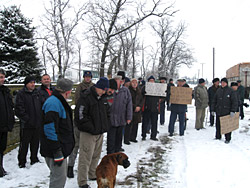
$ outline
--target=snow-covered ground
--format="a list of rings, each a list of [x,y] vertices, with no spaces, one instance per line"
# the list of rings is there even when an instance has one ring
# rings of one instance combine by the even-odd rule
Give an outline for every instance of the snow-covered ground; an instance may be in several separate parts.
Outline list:
[[[176,134],[170,138],[168,137],[167,128],[170,112],[166,112],[166,122],[164,126],[159,126],[159,141],[154,141],[150,140],[142,141],[140,136],[141,126],[139,126],[138,143],[133,143],[130,145],[124,145],[123,147],[131,162],[131,166],[125,170],[121,165],[118,169],[117,180],[117,188],[128,187],[151,187],[174,188],[236,188],[249,187],[250,153],[250,134],[249,127],[250,109],[245,109],[245,119],[240,121],[240,128],[233,132],[230,144],[224,144],[224,135],[222,140],[214,140],[215,131],[215,127],[209,127],[208,121],[205,129],[198,131],[194,129],[195,115],[195,109],[193,105],[189,105],[188,112],[188,123],[184,138],[178,135],[178,121],[176,124]],[[43,188],[48,187],[49,179],[49,171],[43,158],[39,157],[41,163],[30,166],[28,157],[27,167],[23,169],[19,169],[17,163],[17,148],[4,156],[4,167],[10,174],[0,179],[0,188],[15,188],[19,187],[32,188]],[[77,182],[77,176],[72,179],[67,179],[66,188],[78,187]],[[106,154],[106,140],[104,141],[102,156]],[[92,187],[98,187],[94,181],[88,183]],[[75,174],[77,174],[77,161],[75,167]]]

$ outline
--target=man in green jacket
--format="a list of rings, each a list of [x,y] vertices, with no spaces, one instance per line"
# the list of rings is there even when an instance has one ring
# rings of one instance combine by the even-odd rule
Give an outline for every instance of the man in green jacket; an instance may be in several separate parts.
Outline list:
[[[199,79],[199,84],[194,89],[194,94],[196,110],[196,118],[195,129],[198,130],[202,129],[203,127],[204,129],[203,124],[205,117],[205,111],[208,105],[208,95],[207,90],[205,86],[205,81],[203,78]]]

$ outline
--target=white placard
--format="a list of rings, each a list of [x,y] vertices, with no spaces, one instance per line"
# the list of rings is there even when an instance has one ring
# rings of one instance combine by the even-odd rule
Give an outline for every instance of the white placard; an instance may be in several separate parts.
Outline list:
[[[163,83],[156,83],[146,82],[145,91],[146,91],[146,95],[155,96],[167,97],[166,96],[167,84]]]

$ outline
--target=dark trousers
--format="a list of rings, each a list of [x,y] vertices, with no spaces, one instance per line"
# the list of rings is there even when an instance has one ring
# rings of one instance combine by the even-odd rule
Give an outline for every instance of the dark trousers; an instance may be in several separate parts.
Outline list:
[[[209,106],[210,114],[210,126],[213,126],[214,124],[214,117],[211,113],[212,111],[211,110],[211,106]]]
[[[130,134],[130,140],[135,141],[137,137],[138,129],[138,123],[136,123],[132,122],[132,124]]]
[[[143,113],[142,130],[142,137],[145,138],[146,138],[147,128],[149,124],[150,121],[151,123],[151,138],[156,138],[157,134],[157,128],[158,114],[157,112],[145,111]]]
[[[169,123],[169,127],[168,130],[170,134],[173,134],[174,132],[174,127],[177,117],[178,114],[179,122],[179,133],[180,135],[184,135],[185,123],[185,112],[182,112],[178,113],[180,112],[171,111],[170,119]]]
[[[122,136],[124,126],[120,126],[116,127],[110,126],[110,127],[107,133],[107,154],[116,153],[114,152],[119,152],[122,146],[122,138],[123,134]]]
[[[216,116],[216,136],[215,134],[216,139],[221,139],[221,131],[220,120],[219,116]],[[225,137],[227,141],[230,141],[231,139],[231,132],[226,134],[225,133]]]
[[[129,143],[131,134],[131,130],[132,124],[130,124],[132,123],[128,124],[125,126],[124,135],[124,143]]]
[[[161,102],[163,103],[160,103],[160,123],[162,126],[165,122],[165,102]]]
[[[28,151],[29,146],[30,146],[30,150],[31,154],[30,158],[31,162],[37,162],[38,160],[37,153],[38,155],[39,141],[39,129],[20,129],[20,144],[19,148],[18,157],[19,164],[20,164],[24,165],[26,162],[26,158]]]
[[[244,102],[240,102],[242,103],[240,106],[240,116],[242,120],[244,117],[243,103]]]
[[[7,144],[7,140],[8,132],[0,132],[0,155],[3,156],[3,154],[6,149]]]

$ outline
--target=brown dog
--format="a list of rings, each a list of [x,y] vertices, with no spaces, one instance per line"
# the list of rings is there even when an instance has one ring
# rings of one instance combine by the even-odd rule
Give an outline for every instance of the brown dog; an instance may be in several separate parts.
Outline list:
[[[99,165],[97,166],[96,173],[98,188],[114,188],[116,181],[117,167],[118,165],[122,165],[125,169],[126,168],[130,166],[130,163],[126,154],[119,152],[117,153],[109,154],[103,157]]]

